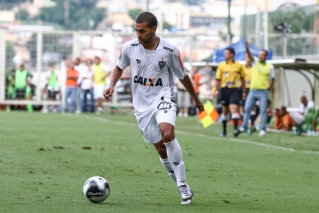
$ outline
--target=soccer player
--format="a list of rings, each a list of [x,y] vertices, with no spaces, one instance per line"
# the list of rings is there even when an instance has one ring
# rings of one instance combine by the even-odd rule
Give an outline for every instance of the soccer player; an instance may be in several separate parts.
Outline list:
[[[234,136],[236,137],[241,133],[238,129],[239,115],[239,104],[241,100],[246,98],[245,75],[244,70],[242,65],[234,60],[235,52],[234,48],[226,48],[224,53],[225,61],[220,63],[218,67],[216,74],[216,81],[215,86],[213,89],[213,99],[219,94],[218,102],[222,104],[222,114],[221,116],[223,124],[223,131],[220,137],[226,137],[227,133],[227,123],[229,110],[231,113],[231,117],[234,122]],[[242,96],[240,93],[239,85],[241,80],[242,92]],[[220,95],[218,89],[220,86]]]
[[[117,65],[114,69],[112,75],[110,85],[104,92],[104,96],[106,101],[110,102],[116,85],[126,67],[130,66],[133,78],[132,85],[133,104],[135,109],[135,114],[139,128],[146,143],[154,145],[160,157],[160,161],[171,177],[176,183],[182,200],[182,204],[189,204],[192,202],[193,192],[187,184],[185,168],[181,148],[175,136],[174,129],[176,117],[176,101],[174,91],[174,78],[173,74],[178,77],[193,99],[195,105],[201,113],[204,109],[203,105],[196,95],[191,81],[181,61],[179,50],[173,45],[162,38],[158,37],[156,33],[158,23],[156,17],[151,13],[147,12],[143,12],[136,18],[135,29],[137,38],[125,43],[122,49]]]

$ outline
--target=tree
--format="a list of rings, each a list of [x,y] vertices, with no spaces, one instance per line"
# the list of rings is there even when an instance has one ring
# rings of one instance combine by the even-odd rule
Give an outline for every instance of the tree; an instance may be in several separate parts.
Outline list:
[[[142,9],[138,8],[134,9],[130,9],[128,12],[129,16],[135,21],[137,19],[138,15],[142,13],[144,11]]]
[[[19,20],[28,20],[30,19],[30,15],[28,11],[24,9],[21,10],[20,10],[15,14],[15,18]]]
[[[170,29],[174,26],[172,25],[168,22],[164,20],[163,23],[163,29],[172,30]]]
[[[36,18],[45,22],[50,22],[59,24],[65,28],[63,29],[74,30],[90,30],[95,29],[98,25],[105,17],[105,8],[97,8],[96,6],[97,0],[55,0],[56,4],[54,7],[41,8],[40,15]]]
[[[60,58],[56,59],[56,57],[53,61],[53,56],[51,60],[51,61],[58,62],[55,60],[61,60],[66,58],[70,56],[71,55],[73,50],[71,45],[67,45],[66,42],[71,39],[71,35],[63,35],[63,36],[55,34],[44,34],[43,37],[43,43],[42,41],[43,46],[42,53],[48,53],[52,55],[52,56],[56,55]],[[27,47],[30,52],[32,61],[31,60],[31,65],[34,66],[36,65],[37,51],[37,45],[36,47],[37,39],[37,35],[38,34],[34,33],[31,38],[31,40],[27,42]]]
[[[197,5],[198,4],[198,0],[186,0],[186,3],[190,5]]]
[[[28,1],[31,2],[33,2],[33,0],[0,0],[0,6],[2,10],[9,10],[16,6],[20,6],[19,5]]]

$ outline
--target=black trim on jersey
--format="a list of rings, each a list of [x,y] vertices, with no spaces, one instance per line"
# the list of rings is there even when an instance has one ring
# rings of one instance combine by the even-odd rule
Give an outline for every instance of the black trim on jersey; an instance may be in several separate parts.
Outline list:
[[[155,51],[159,45],[160,43],[160,37],[158,37],[158,43],[154,50]]]

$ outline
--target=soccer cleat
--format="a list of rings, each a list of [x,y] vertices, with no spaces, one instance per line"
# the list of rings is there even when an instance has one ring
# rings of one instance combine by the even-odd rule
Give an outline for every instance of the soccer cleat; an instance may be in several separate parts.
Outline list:
[[[187,199],[189,200],[183,201],[180,203],[183,205],[187,205],[192,204],[192,199]]]
[[[238,137],[239,136],[241,132],[239,130],[235,130],[234,133],[234,137]]]
[[[240,127],[239,130],[241,132],[246,132],[244,128],[245,127]]]
[[[178,187],[179,193],[181,197],[182,201],[182,204],[189,204],[192,202],[187,200],[191,200],[193,196],[193,193],[191,189],[187,184],[184,184]]]
[[[262,129],[259,133],[259,137],[260,135],[261,137],[265,135],[267,133],[263,130]]]
[[[221,137],[223,138],[227,136],[226,132],[224,132],[220,134],[220,138]]]

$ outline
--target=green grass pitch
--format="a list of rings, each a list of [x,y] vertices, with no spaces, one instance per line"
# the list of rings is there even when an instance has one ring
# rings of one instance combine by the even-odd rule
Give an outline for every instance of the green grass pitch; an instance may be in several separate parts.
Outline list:
[[[319,137],[299,137],[287,134],[269,134],[265,137],[240,135],[237,140],[230,136],[225,139],[219,139],[220,125],[214,125],[204,130],[195,118],[177,118],[177,137],[182,147],[187,171],[187,181],[196,193],[191,206],[182,206],[176,187],[165,172],[153,147],[145,144],[138,129],[133,115],[70,115],[33,113],[1,112],[0,117],[0,212],[16,213],[27,212],[35,213],[98,212],[132,213],[156,212],[216,212],[220,213],[261,212],[302,212],[306,213],[319,212]],[[100,204],[92,204],[82,195],[82,188],[86,179],[96,175],[103,176],[110,182],[111,194],[105,202]],[[82,149],[88,146],[92,149]],[[232,133],[232,126],[228,130]]]

